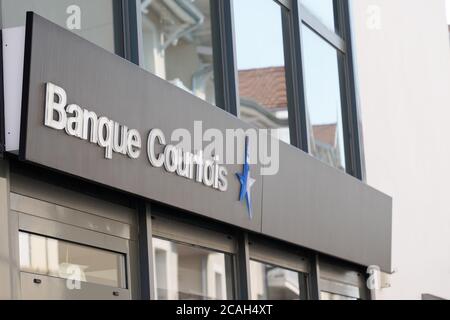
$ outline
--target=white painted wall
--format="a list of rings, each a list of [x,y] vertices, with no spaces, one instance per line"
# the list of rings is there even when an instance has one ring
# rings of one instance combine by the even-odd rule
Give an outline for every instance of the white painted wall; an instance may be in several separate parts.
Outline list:
[[[422,294],[426,293],[450,299],[450,49],[445,4],[445,0],[352,0],[353,25],[363,129],[368,184],[392,196],[394,200],[393,243],[393,263],[396,273],[390,277],[392,288],[377,291],[377,299],[420,299]]]

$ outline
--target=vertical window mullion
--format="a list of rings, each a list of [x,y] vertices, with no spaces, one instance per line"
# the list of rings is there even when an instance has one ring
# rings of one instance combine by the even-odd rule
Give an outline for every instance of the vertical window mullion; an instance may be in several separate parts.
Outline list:
[[[339,1],[340,3],[339,10],[340,8],[340,24],[347,49],[343,59],[343,69],[347,101],[346,105],[347,111],[346,119],[348,123],[348,143],[350,151],[349,152],[352,170],[351,174],[357,178],[364,181],[365,180],[363,156],[363,148],[361,136],[361,128],[356,95],[356,89],[354,68],[353,61],[353,51],[351,35],[349,5],[348,1]]]
[[[142,61],[142,53],[141,46],[142,36],[140,30],[140,0],[115,0],[121,2],[122,14],[123,36],[123,57],[128,60],[140,66],[140,61]]]
[[[241,233],[237,238],[237,243],[238,249],[236,257],[236,267],[237,269],[235,273],[236,275],[237,285],[236,287],[237,293],[236,300],[250,300],[251,298],[250,268],[250,263],[249,242],[247,233]]]
[[[306,100],[303,82],[303,69],[301,37],[301,22],[299,8],[297,0],[293,0],[291,10],[283,10],[283,28],[285,48],[286,77],[287,85],[289,123],[291,139],[291,144],[308,153],[308,140],[306,116]]]
[[[213,59],[215,79],[216,103],[217,106],[238,117],[239,113],[237,78],[237,70],[234,33],[233,12],[233,0],[210,0],[211,14],[211,19],[213,39]]]
[[[114,0],[113,3],[114,28],[115,48],[115,54],[121,57],[125,57],[124,28],[124,21],[123,0]]]

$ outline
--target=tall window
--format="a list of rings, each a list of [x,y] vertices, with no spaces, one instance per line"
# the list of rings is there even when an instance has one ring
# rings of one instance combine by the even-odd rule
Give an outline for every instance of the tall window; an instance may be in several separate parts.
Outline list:
[[[142,29],[143,41],[143,67],[149,71],[162,78],[210,103],[215,105],[215,94],[213,64],[213,56],[211,30],[210,0],[141,0]]]
[[[339,55],[338,51],[321,38],[307,26],[303,24],[302,31],[304,78],[304,87],[306,95],[307,120],[309,141],[309,151],[316,157],[326,163],[342,170],[346,170],[344,143],[342,115],[341,93],[338,61]]]
[[[1,22],[2,28],[7,28],[21,26],[25,26],[26,11],[32,11],[55,23],[112,52],[116,52],[120,45],[116,39],[115,22],[115,13],[118,9],[117,5],[117,1],[111,0],[6,0],[0,1],[1,7]]]
[[[240,118],[258,128],[265,129],[273,129],[273,135],[289,144],[290,138],[288,115],[288,99],[286,91],[286,79],[282,23],[282,9],[279,4],[272,0],[234,0],[234,13],[236,48],[238,76],[239,80],[238,84],[240,96]]]
[[[355,143],[350,140],[350,131],[355,129],[351,120],[352,112],[349,96],[347,78],[347,45],[345,37],[343,36],[345,27],[342,22],[343,8],[343,1],[331,0],[300,0],[298,9],[300,24],[300,32],[302,53],[304,102],[305,106],[306,127],[304,131],[307,135],[308,150],[310,154],[329,165],[358,176],[355,167],[357,160],[351,156],[356,154],[354,149]]]

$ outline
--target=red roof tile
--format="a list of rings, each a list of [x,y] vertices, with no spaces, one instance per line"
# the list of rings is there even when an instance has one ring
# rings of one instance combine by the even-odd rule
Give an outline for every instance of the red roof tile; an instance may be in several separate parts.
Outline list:
[[[335,146],[336,140],[336,129],[337,125],[335,124],[328,124],[324,125],[314,125],[313,128],[314,139],[328,145]]]
[[[270,109],[275,108],[287,108],[286,82],[285,77],[285,69],[283,65],[282,67],[274,67],[254,69],[244,70],[239,71],[239,89],[241,97],[256,102],[262,106]]]

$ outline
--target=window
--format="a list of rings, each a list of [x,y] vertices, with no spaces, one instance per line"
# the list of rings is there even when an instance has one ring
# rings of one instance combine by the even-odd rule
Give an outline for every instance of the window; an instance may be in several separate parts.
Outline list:
[[[320,279],[320,300],[364,300],[369,298],[367,286],[363,268],[357,267],[343,263],[335,259],[330,259],[323,257],[319,259]]]
[[[226,300],[233,299],[232,255],[218,252],[191,245],[166,240],[158,238],[153,238],[153,244],[155,260],[155,279],[157,291],[157,299],[162,300]]]
[[[215,91],[213,65],[213,55],[211,29],[210,4],[209,0],[155,0],[151,1],[141,0],[143,47],[143,68],[210,103],[215,105]]]
[[[346,168],[343,130],[341,96],[339,69],[338,61],[339,55],[336,49],[323,40],[307,26],[302,25],[303,47],[304,82],[306,97],[307,130],[309,139],[308,143],[310,153],[327,164],[345,171]]]
[[[117,52],[116,48],[121,45],[116,40],[116,36],[114,20],[114,11],[117,9],[115,0],[10,0],[1,0],[1,14],[2,28],[7,28],[21,26],[25,26],[26,11],[32,11],[54,22],[61,26],[70,30],[84,38],[112,52]]]
[[[234,0],[234,14],[238,79],[238,84],[240,96],[240,118],[257,128],[266,129],[273,129],[272,134],[281,140],[290,143],[290,134],[288,118],[288,99],[287,95],[282,22],[282,10],[279,4],[271,0]]]
[[[250,269],[249,274],[251,289],[251,300],[305,300],[309,297],[307,284],[308,280],[310,267],[309,260],[305,254],[300,252],[292,247],[277,244],[264,238],[252,235],[249,239],[249,245]]]
[[[300,284],[299,273],[286,269],[266,264],[251,260],[250,263],[250,276],[252,300],[300,300]]]
[[[20,268],[22,272],[33,273],[58,278],[75,280],[118,288],[126,289],[125,255],[91,247],[28,233],[24,232],[19,232],[19,241]]]
[[[331,166],[360,178],[362,177],[359,150],[358,126],[354,88],[351,78],[352,70],[351,45],[348,34],[347,13],[348,9],[346,1],[328,0],[301,0],[298,5],[302,63],[302,78],[304,98],[302,109],[305,119],[301,132],[306,138],[306,150],[315,157]]]

